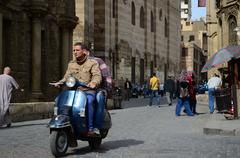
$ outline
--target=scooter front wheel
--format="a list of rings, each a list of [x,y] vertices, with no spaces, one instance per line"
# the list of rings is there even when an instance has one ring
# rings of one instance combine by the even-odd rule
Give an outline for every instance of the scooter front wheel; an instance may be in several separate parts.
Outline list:
[[[63,130],[55,130],[57,131],[52,131],[50,135],[50,147],[53,155],[57,157],[59,157],[64,156],[68,148],[68,144],[69,142],[67,134],[67,132]]]

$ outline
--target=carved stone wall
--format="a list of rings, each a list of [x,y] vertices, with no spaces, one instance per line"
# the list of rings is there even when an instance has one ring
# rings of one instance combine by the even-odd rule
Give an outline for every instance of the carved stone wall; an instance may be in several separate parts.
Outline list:
[[[75,4],[74,0],[53,0],[49,1],[41,0],[9,0],[7,1],[0,1],[1,10],[0,11],[0,27],[1,31],[0,38],[0,57],[1,58],[0,67],[1,73],[4,66],[10,66],[13,71],[13,76],[17,81],[22,89],[24,87],[24,92],[15,91],[12,100],[14,102],[43,101],[53,101],[53,99],[59,90],[49,87],[48,82],[57,81],[62,78],[63,65],[62,64],[64,53],[62,45],[63,41],[63,34],[68,33],[69,40],[65,42],[71,42],[71,35],[78,19],[75,15]],[[35,89],[32,88],[37,87],[37,95],[33,94]],[[39,58],[35,58],[34,53],[36,53]],[[35,63],[39,61],[39,66]],[[70,57],[69,58],[63,60],[70,60]],[[63,28],[67,28],[64,32]]]
[[[133,81],[139,83],[149,78],[151,72],[156,71],[164,81],[164,75],[170,73],[174,75],[180,71],[180,10],[180,1],[164,0],[155,0],[151,1],[145,0],[134,0],[130,1],[126,0],[95,0],[94,3],[90,2],[86,4],[86,0],[77,0],[76,2],[77,16],[79,16],[79,23],[75,32],[80,32],[73,38],[87,42],[86,38],[92,39],[91,34],[84,34],[84,31],[88,28],[90,23],[93,23],[94,29],[93,39],[94,45],[94,53],[95,55],[103,58],[109,65],[112,71],[113,77],[117,80],[128,78]],[[143,17],[144,28],[140,27],[140,8],[143,8],[144,12]],[[135,8],[135,24],[132,24],[132,4]],[[82,23],[91,17],[94,13],[94,18],[87,23]],[[135,78],[131,75],[135,73]],[[135,63],[132,63],[132,58]],[[153,30],[152,28],[151,24],[153,24]],[[168,32],[167,36],[165,32]]]

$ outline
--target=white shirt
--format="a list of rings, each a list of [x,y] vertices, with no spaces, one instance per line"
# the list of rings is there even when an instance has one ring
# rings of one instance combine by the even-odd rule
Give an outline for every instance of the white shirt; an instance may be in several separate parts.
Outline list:
[[[208,82],[207,85],[208,83],[208,88],[215,88],[220,86],[221,84],[221,79],[219,77],[213,76],[215,77],[211,77]]]

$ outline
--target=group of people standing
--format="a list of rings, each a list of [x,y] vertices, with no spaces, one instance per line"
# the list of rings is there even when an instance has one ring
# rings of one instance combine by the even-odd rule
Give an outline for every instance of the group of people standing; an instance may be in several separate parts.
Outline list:
[[[153,102],[154,96],[157,100],[158,107],[160,107],[160,95],[163,96],[163,93],[166,92],[167,101],[169,106],[171,106],[174,97],[175,89],[175,83],[174,79],[170,76],[168,76],[168,78],[163,85],[159,84],[160,83],[160,79],[156,76],[156,73],[153,73],[152,77],[151,77],[149,82],[150,96],[149,106],[153,106],[152,105]]]
[[[163,87],[164,91],[166,92],[166,96],[167,100],[169,106],[171,106],[174,98],[177,97],[178,99],[175,112],[176,116],[180,116],[181,110],[183,106],[184,108],[184,112],[188,114],[186,115],[193,116],[194,114],[198,114],[196,111],[196,102],[197,104],[196,95],[197,92],[196,87],[196,83],[194,80],[194,76],[192,72],[183,71],[179,76],[175,82],[174,78],[172,76],[168,76],[167,80],[164,82]],[[150,97],[149,106],[152,106],[153,101],[154,97],[157,99],[157,103],[160,108],[160,98],[159,94],[160,84],[159,78],[156,75],[156,73],[153,73],[152,77],[151,77],[149,82],[150,90]]]
[[[165,82],[163,88],[166,93],[166,96],[168,104],[170,107],[172,105],[172,101],[175,96],[178,100],[177,101],[176,108],[175,112],[176,116],[180,116],[182,108],[184,107],[183,113],[184,112],[189,116],[193,116],[197,114],[196,107],[197,101],[196,97],[197,91],[197,87],[194,75],[195,74],[191,71],[182,71],[176,79],[176,83],[174,80],[171,76],[168,76],[168,78]],[[208,81],[207,85],[208,85],[209,107],[209,111],[211,115],[214,111],[214,95],[216,88],[220,86],[221,84],[221,80],[219,76],[220,75],[214,74]],[[153,99],[155,96],[157,100],[157,104],[160,105],[160,101],[159,90],[160,88],[159,79],[156,75],[156,73],[153,73],[152,77],[151,77],[149,82],[150,90],[150,97],[149,106],[152,106]]]

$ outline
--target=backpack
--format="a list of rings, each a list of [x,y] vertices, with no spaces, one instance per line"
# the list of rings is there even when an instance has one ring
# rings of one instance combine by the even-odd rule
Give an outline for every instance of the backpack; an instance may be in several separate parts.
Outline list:
[[[109,68],[104,61],[100,58],[94,57],[93,59],[97,61],[98,62],[100,71],[101,71],[102,81],[100,85],[100,88],[107,90],[109,93],[112,89],[112,78],[111,73]]]
[[[181,81],[180,84],[180,96],[179,94],[180,98],[184,98],[188,96],[189,96],[188,86],[188,82],[186,81]]]

